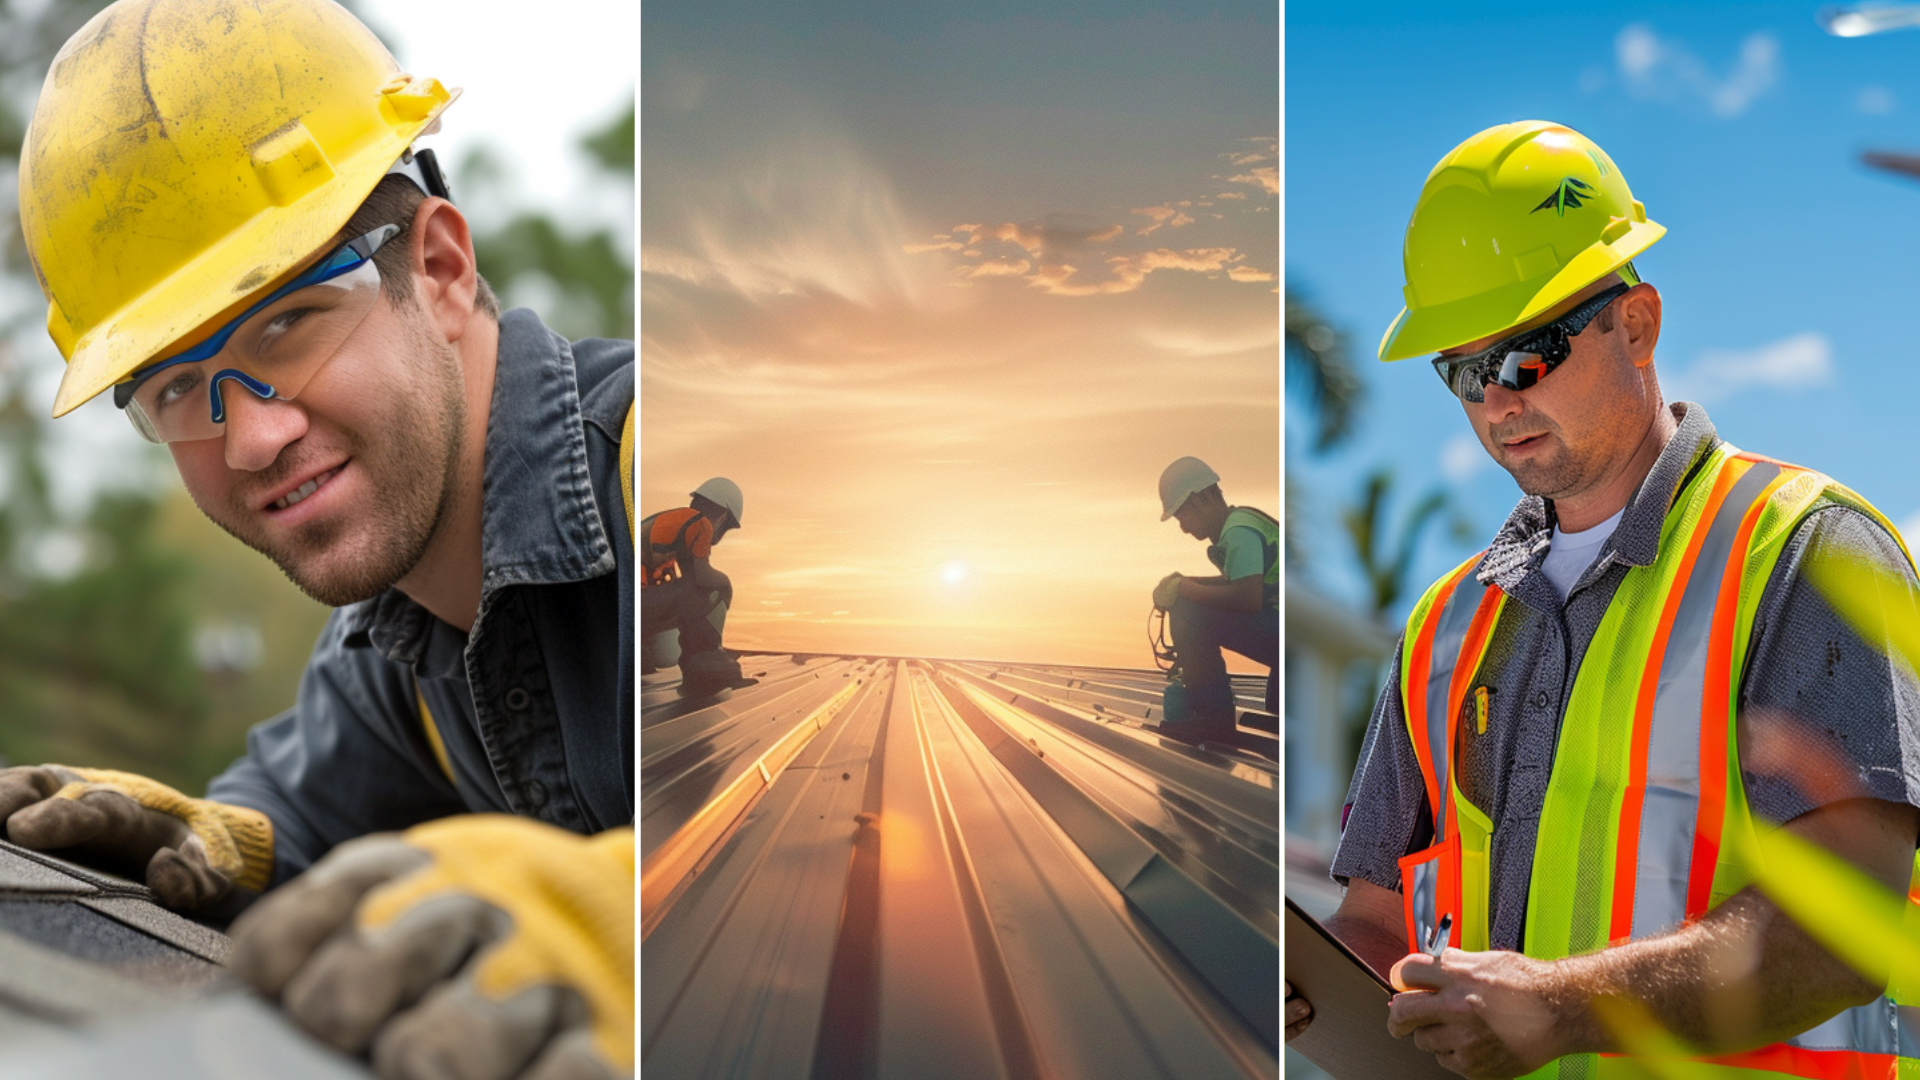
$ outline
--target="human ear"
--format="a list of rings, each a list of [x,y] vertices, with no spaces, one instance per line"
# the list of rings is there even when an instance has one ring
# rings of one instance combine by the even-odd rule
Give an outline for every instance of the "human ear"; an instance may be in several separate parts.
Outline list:
[[[411,268],[416,286],[417,300],[448,342],[460,341],[476,309],[478,273],[468,224],[457,208],[445,199],[430,197],[418,205],[412,223]]]
[[[1659,293],[1651,284],[1641,283],[1622,296],[1617,302],[1619,328],[1623,333],[1628,356],[1636,367],[1643,368],[1652,363],[1660,330],[1662,311],[1662,301]]]

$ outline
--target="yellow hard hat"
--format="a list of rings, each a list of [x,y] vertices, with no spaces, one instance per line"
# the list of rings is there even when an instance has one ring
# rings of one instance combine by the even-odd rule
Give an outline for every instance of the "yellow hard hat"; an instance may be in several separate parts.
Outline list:
[[[1649,220],[1611,159],[1594,143],[1569,127],[1545,121],[1522,121],[1486,129],[1456,146],[1430,171],[1404,235],[1405,307],[1380,340],[1379,360],[1400,360],[1461,345],[1525,323],[1629,262],[1663,236],[1666,228]]]
[[[332,0],[267,0],[258,4],[205,0],[118,0],[78,30],[53,60],[25,138],[18,179],[21,222],[28,252],[48,302],[48,331],[68,363],[52,413],[61,416],[120,380],[165,349],[298,267],[331,239],[407,147],[458,96],[433,79],[409,77],[371,32]]]

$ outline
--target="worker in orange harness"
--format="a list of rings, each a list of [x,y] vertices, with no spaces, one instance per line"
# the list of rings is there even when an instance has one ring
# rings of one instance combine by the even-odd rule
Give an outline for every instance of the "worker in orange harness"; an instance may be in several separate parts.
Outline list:
[[[744,684],[738,660],[721,647],[725,618],[732,600],[731,579],[710,564],[711,549],[731,530],[740,527],[744,503],[740,487],[725,477],[709,478],[691,493],[689,506],[654,514],[642,520],[638,533],[644,538],[641,607],[642,633],[647,651],[642,673],[678,664],[681,672],[680,694],[691,697],[704,696]]]
[[[234,925],[233,971],[325,1043],[365,1058],[383,1080],[609,1080],[634,1074],[633,343],[565,340],[527,310],[502,311],[479,271],[469,231],[430,152],[413,144],[436,128],[457,91],[403,71],[369,31],[332,0],[119,0],[83,26],[54,58],[25,138],[18,183],[23,240],[48,301],[47,328],[68,365],[52,407],[58,417],[105,393],[148,441],[166,445],[194,502],[220,526],[275,561],[306,593],[335,609],[313,650],[292,708],[250,731],[247,751],[197,799],[130,772],[49,764],[0,770],[0,816],[7,840],[139,877],[167,907],[218,922],[258,897]]]
[[[1483,445],[1525,493],[1489,547],[1433,584],[1414,608],[1364,740],[1331,873],[1347,890],[1328,928],[1397,985],[1388,1028],[1469,1077],[1607,1077],[1630,1065],[1599,998],[1626,998],[1715,1065],[1712,1076],[1892,1077],[1920,1065],[1920,1033],[1892,994],[1829,954],[1753,884],[1760,831],[1777,828],[1830,850],[1901,896],[1909,889],[1920,819],[1920,687],[1894,647],[1892,624],[1837,609],[1820,582],[1870,572],[1892,583],[1887,603],[1911,624],[1916,582],[1910,557],[1887,520],[1859,496],[1821,474],[1738,450],[1721,439],[1698,404],[1665,402],[1654,368],[1663,300],[1632,263],[1663,235],[1600,146],[1563,125],[1531,120],[1487,129],[1454,148],[1429,174],[1405,234],[1405,308],[1379,345],[1385,362],[1425,355]],[[1312,1024],[1312,1006],[1287,988],[1288,1039]]]

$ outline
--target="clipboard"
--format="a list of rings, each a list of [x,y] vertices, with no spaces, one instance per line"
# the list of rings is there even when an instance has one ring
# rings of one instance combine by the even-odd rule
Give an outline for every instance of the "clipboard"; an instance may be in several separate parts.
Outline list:
[[[1313,1020],[1302,1035],[1286,1044],[1338,1080],[1372,1080],[1389,1077],[1411,1080],[1460,1080],[1457,1075],[1442,1068],[1434,1056],[1415,1047],[1411,1037],[1396,1040],[1387,1032],[1387,1012],[1393,990],[1379,975],[1290,898],[1286,899],[1285,940],[1285,979],[1313,1006]]]

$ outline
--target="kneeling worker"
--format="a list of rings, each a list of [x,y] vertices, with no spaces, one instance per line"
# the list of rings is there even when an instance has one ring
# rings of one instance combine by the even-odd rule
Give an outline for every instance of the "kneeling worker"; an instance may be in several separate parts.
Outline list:
[[[1229,506],[1218,485],[1219,475],[1197,457],[1182,457],[1163,470],[1158,487],[1164,511],[1160,520],[1177,519],[1183,532],[1209,542],[1207,557],[1223,573],[1202,578],[1170,573],[1153,591],[1154,607],[1167,612],[1185,693],[1186,717],[1168,716],[1162,732],[1185,740],[1230,739],[1235,729],[1235,707],[1221,649],[1230,649],[1270,667],[1265,698],[1268,711],[1277,710],[1277,680],[1273,670],[1278,654],[1278,521],[1257,508]]]
[[[710,564],[710,551],[728,531],[740,527],[743,504],[742,490],[731,480],[715,476],[692,492],[690,506],[653,514],[642,521],[639,532],[643,538],[642,633],[648,647],[643,672],[673,665],[674,657],[664,635],[677,631],[682,695],[698,696],[739,684],[742,678],[738,660],[721,648],[722,631],[733,594],[730,579]]]

